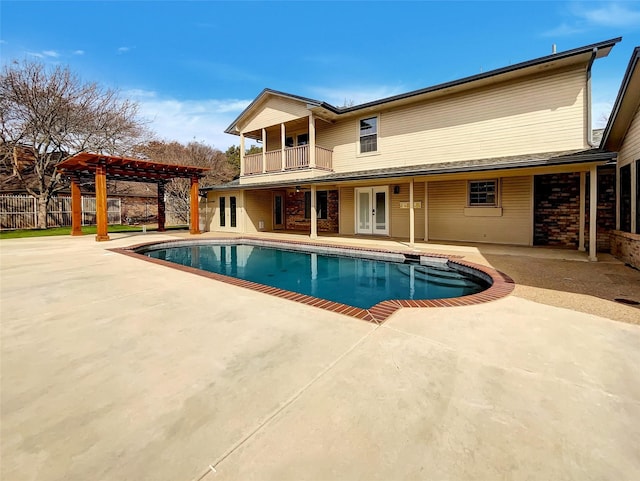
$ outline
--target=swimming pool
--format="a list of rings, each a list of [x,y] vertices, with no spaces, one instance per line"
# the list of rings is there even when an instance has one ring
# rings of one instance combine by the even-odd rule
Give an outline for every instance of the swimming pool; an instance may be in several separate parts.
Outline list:
[[[377,304],[390,300],[445,299],[471,295],[486,290],[491,284],[491,280],[481,273],[449,262],[446,258],[442,258],[396,253],[313,246],[273,245],[263,242],[221,242],[166,244],[141,247],[137,252],[151,258],[273,287],[280,289],[363,309],[368,309]]]

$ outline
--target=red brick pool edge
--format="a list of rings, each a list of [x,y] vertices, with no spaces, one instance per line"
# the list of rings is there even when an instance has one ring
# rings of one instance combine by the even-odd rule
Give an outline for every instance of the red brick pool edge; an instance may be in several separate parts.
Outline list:
[[[110,251],[197,275],[218,281],[270,295],[378,324],[382,323],[400,308],[420,308],[465,306],[489,302],[505,297],[511,293],[515,286],[514,281],[507,275],[493,268],[461,260],[460,256],[436,254],[420,252],[421,256],[444,258],[453,263],[480,271],[491,278],[492,284],[488,289],[474,294],[455,298],[424,300],[387,300],[379,303],[368,309],[364,309],[282,289],[215,273],[154,258],[135,252],[139,248],[157,244],[186,243],[200,244],[207,243],[200,240],[191,240],[180,239],[172,241],[151,242],[120,248],[107,249]],[[269,242],[285,245],[290,244],[320,247],[332,247],[360,251],[368,251],[395,254],[407,254],[407,252],[385,249],[357,247],[342,245],[330,245],[305,241],[278,240]],[[232,239],[240,243],[244,240],[261,241],[265,239],[243,236]]]

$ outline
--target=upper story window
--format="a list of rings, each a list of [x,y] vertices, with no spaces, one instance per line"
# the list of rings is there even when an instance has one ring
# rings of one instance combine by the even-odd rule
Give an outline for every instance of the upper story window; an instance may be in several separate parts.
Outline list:
[[[372,118],[361,119],[359,125],[359,137],[360,153],[376,152],[378,150],[377,146],[378,134],[378,117],[370,117]]]
[[[498,183],[496,179],[491,180],[469,181],[469,186],[468,193],[469,191],[468,206],[483,206],[494,207],[498,206]]]

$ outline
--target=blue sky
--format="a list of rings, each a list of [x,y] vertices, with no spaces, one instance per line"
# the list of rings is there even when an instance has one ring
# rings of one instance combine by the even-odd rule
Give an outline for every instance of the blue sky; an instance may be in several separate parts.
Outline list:
[[[48,64],[66,64],[84,80],[119,89],[122,96],[136,100],[160,139],[187,141],[196,139],[224,150],[239,139],[222,131],[262,89],[266,87],[343,105],[346,100],[359,103],[441,83],[549,54],[553,43],[561,51],[620,36],[624,37],[607,58],[596,61],[593,72],[594,123],[601,127],[612,105],[634,46],[640,45],[640,2],[482,2],[294,2],[116,1],[36,2],[3,0],[0,4],[0,52],[3,65],[15,59],[39,59]]]

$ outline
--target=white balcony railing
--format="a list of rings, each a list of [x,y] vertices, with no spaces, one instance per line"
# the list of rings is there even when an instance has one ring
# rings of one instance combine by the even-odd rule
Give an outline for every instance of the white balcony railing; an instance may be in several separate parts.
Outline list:
[[[283,170],[282,161],[282,150],[266,151],[265,158],[266,162],[263,169],[263,153],[244,155],[244,175],[256,174],[266,172],[275,172]],[[294,147],[285,147],[284,152],[285,161],[284,168],[285,171],[304,169],[310,167],[310,145],[303,145]],[[332,170],[332,150],[317,146],[315,147],[316,167],[320,169]]]

